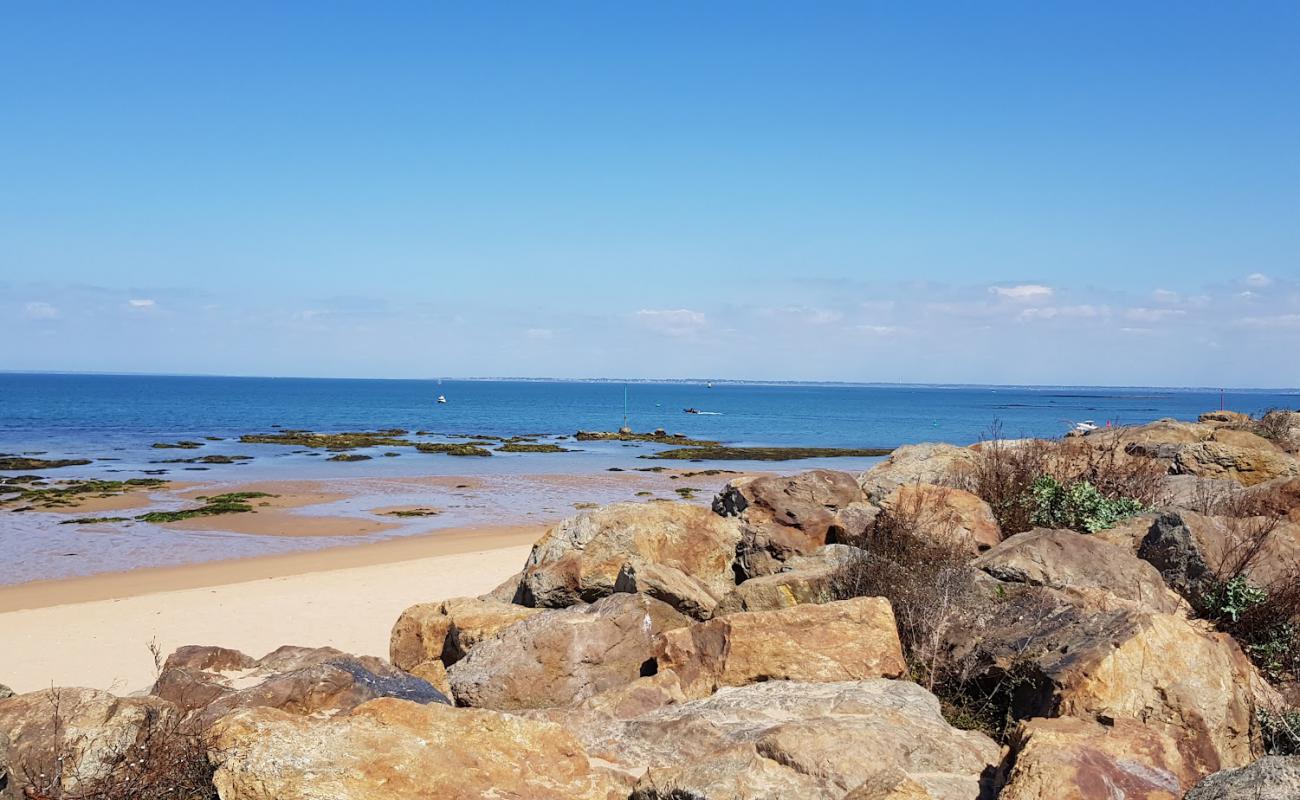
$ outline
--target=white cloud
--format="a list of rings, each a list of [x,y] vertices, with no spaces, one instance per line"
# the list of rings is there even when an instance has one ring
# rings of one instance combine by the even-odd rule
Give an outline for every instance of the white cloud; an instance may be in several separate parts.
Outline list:
[[[769,318],[782,317],[811,325],[826,325],[838,322],[843,319],[843,314],[836,310],[803,306],[788,306],[780,308],[764,308],[757,311],[760,316]]]
[[[1127,309],[1124,316],[1131,320],[1147,323],[1161,322],[1177,317],[1183,316],[1187,313],[1181,309],[1157,309],[1141,307]]]
[[[1300,328],[1300,314],[1285,314],[1281,315],[1246,317],[1239,321],[1240,325],[1253,328],[1267,328],[1271,329],[1278,328]]]
[[[553,338],[554,334],[552,330],[547,328],[531,328],[525,331],[525,337],[530,340],[541,341],[549,340]]]
[[[1244,283],[1248,286],[1255,288],[1264,288],[1272,285],[1273,280],[1270,276],[1257,272],[1249,275],[1244,279]]]
[[[27,319],[40,320],[55,319],[59,317],[59,312],[56,307],[46,302],[35,301],[26,303],[22,316]]]
[[[1180,301],[1181,297],[1179,293],[1174,291],[1163,289],[1156,289],[1152,294],[1152,298],[1155,302],[1163,304],[1176,304]]]
[[[1020,318],[1026,320],[1066,318],[1086,319],[1110,315],[1110,310],[1104,306],[1085,305],[1037,307],[1025,309],[1019,314]]]
[[[1051,287],[1039,284],[1021,284],[1010,286],[996,286],[990,287],[989,292],[1002,297],[1021,302],[1040,299],[1052,296],[1054,291]]]
[[[156,303],[153,299],[145,298],[140,298],[136,299],[130,299],[127,304],[134,309],[149,309],[155,307]]]
[[[864,333],[880,336],[888,336],[898,333],[901,329],[895,326],[881,325],[858,325],[857,330]]]
[[[704,313],[687,309],[664,310],[642,309],[635,313],[635,319],[646,328],[672,337],[683,337],[696,334],[707,325],[707,318]]]

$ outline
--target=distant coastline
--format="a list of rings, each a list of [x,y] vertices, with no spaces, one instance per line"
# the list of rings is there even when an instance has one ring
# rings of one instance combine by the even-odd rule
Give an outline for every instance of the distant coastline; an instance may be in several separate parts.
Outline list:
[[[783,386],[924,389],[1004,389],[1028,391],[1065,390],[1095,391],[1116,390],[1151,390],[1163,392],[1216,392],[1300,394],[1300,387],[1190,386],[1175,386],[1128,384],[1020,384],[1014,383],[908,382],[807,380],[773,380],[717,377],[647,377],[643,378],[527,376],[464,376],[390,377],[359,376],[279,375],[240,375],[217,373],[134,372],[128,371],[42,370],[22,370],[0,369],[0,375],[46,375],[178,378],[215,378],[249,380],[385,381],[434,382],[496,382],[582,384],[676,385]]]

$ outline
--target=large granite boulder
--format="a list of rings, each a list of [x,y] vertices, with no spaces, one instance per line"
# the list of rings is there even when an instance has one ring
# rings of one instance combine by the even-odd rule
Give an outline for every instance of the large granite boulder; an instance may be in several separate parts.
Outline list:
[[[0,700],[0,739],[7,739],[9,746],[7,759],[15,796],[19,790],[18,783],[31,776],[38,784],[36,797],[73,797],[89,783],[104,778],[123,758],[133,755],[139,742],[153,732],[174,729],[179,715],[171,703],[155,697],[118,698],[106,692],[83,688],[52,688]]]
[[[714,617],[737,612],[775,610],[808,603],[824,603],[836,599],[836,584],[839,571],[848,563],[863,556],[864,552],[857,548],[841,544],[828,544],[805,556],[795,556],[784,561],[780,572],[749,579],[741,583],[719,601],[713,612]]]
[[[945,629],[946,651],[953,664],[961,664],[972,683],[991,696],[1001,696],[1015,718],[1070,716],[1102,720],[1135,719],[1176,741],[1190,768],[1202,774],[1248,763],[1257,755],[1255,696],[1263,694],[1263,680],[1232,638],[1181,615],[1160,613],[1149,606],[1120,599],[1107,591],[1080,588],[1065,590],[1004,584],[970,624]]]
[[[732,566],[741,532],[735,520],[725,519],[699,506],[680,503],[621,503],[582,513],[551,528],[533,547],[520,583],[520,599],[527,605],[556,608],[594,601],[619,591],[638,591],[694,614],[707,613],[735,584]]]
[[[706,698],[665,706],[631,719],[619,719],[580,710],[554,710],[542,713],[572,729],[590,754],[639,778],[633,798],[839,798],[865,784],[920,785],[931,800],[977,800],[988,788],[1000,758],[1000,748],[983,734],[951,728],[941,714],[938,699],[915,683],[881,679],[831,683],[806,683],[779,680],[722,689]]]
[[[1186,790],[1201,776],[1186,763],[1175,740],[1135,720],[1120,718],[1107,724],[1070,717],[1034,719],[1021,723],[1012,736],[1013,766],[998,797],[1002,800],[1180,800]]]
[[[859,476],[858,481],[870,501],[879,502],[900,486],[920,483],[947,486],[961,486],[979,456],[970,448],[946,444],[926,443],[899,447],[885,460]]]
[[[629,683],[654,666],[654,637],[689,624],[690,620],[665,603],[643,595],[619,594],[600,599],[591,605],[551,610],[528,618],[479,643],[448,670],[450,684],[458,705],[507,710],[570,705],[607,689]]]
[[[1130,552],[1092,536],[1071,531],[1039,528],[1010,537],[978,558],[973,565],[1001,581],[1056,588],[1085,587],[1107,591],[1121,598],[1147,605],[1162,613],[1185,613],[1188,607],[1182,598],[1167,587],[1159,571]]]
[[[955,488],[922,483],[900,486],[880,502],[885,513],[906,518],[917,533],[936,540],[942,540],[974,555],[998,544],[1002,538],[999,525],[989,505],[971,492]]]
[[[496,601],[473,598],[453,598],[442,602],[417,604],[405,610],[395,624],[390,636],[390,660],[399,668],[409,670],[428,660],[440,660],[446,667],[455,663],[479,642],[518,622],[540,613],[540,609]]]
[[[1289,580],[1295,565],[1300,563],[1300,525],[1267,517],[1212,517],[1190,511],[1176,510],[1161,514],[1154,522],[1138,547],[1137,554],[1156,568],[1170,587],[1186,597],[1204,596],[1218,580],[1242,573],[1255,585],[1267,587],[1281,580]]]
[[[379,698],[328,720],[311,719],[268,708],[244,709],[222,719],[214,728],[215,784],[223,800],[429,800],[476,800],[489,797],[528,798],[538,800],[609,800],[626,797],[629,781],[593,764],[575,738],[558,725],[490,711],[418,704]]]
[[[651,769],[636,783],[629,800],[681,800],[685,798],[711,800],[762,800],[766,798],[799,798],[803,800],[840,800],[843,794],[838,787],[829,787],[817,778],[786,766],[757,752],[753,746],[741,745],[714,754],[709,759]]]
[[[1215,410],[1199,414],[1198,422],[1212,425],[1216,427],[1225,425],[1242,426],[1251,424],[1251,418],[1249,414],[1227,410]]]
[[[1094,432],[1085,438],[1088,442],[1106,449],[1117,442],[1120,447],[1136,453],[1153,457],[1160,457],[1156,451],[1164,445],[1167,449],[1165,453],[1171,456],[1180,445],[1191,444],[1208,441],[1214,434],[1218,426],[1211,424],[1186,422],[1170,418],[1166,418],[1142,425],[1113,428]]]
[[[168,659],[152,690],[152,694],[175,705],[186,717],[186,725],[202,730],[223,715],[239,708],[270,707],[301,715],[335,714],[380,697],[395,697],[419,703],[451,703],[447,697],[427,681],[407,673],[376,657],[354,656],[332,648],[308,648],[284,646],[256,661],[241,653],[221,648],[184,648]]]
[[[1284,452],[1274,444],[1252,434],[1236,432],[1231,442],[1209,441],[1180,446],[1173,458],[1173,472],[1204,477],[1235,480],[1246,487],[1281,478],[1300,477],[1300,460]]]
[[[770,680],[820,681],[825,682],[903,676],[907,669],[890,603],[883,598],[859,598],[816,605],[800,605],[782,610],[731,614],[667,632],[657,642],[656,659],[659,670],[674,670],[690,697],[706,696],[721,686],[734,686]]]
[[[782,562],[792,557],[809,554],[828,542],[828,534],[842,526],[843,522],[837,515],[839,511],[864,501],[865,497],[855,478],[848,473],[822,469],[786,476],[742,477],[729,482],[714,500],[713,507],[716,514],[739,518],[742,537],[735,554],[737,571],[745,578],[780,572]]]
[[[1300,756],[1267,756],[1246,767],[1221,771],[1206,778],[1189,791],[1184,800],[1295,800],[1300,797]]]

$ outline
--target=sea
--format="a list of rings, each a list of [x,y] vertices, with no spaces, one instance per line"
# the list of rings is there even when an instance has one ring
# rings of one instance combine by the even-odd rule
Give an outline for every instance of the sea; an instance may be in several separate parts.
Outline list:
[[[1005,436],[1059,436],[1077,422],[1137,424],[1165,417],[1193,419],[1202,412],[1223,407],[1255,414],[1274,407],[1300,407],[1300,390],[1240,390],[1122,387],[799,384],[505,380],[396,380],[0,373],[0,453],[43,452],[45,457],[113,458],[85,470],[69,469],[59,474],[75,477],[145,467],[160,456],[153,443],[219,437],[225,441],[206,443],[202,454],[275,455],[275,460],[232,468],[247,473],[290,471],[300,478],[304,467],[326,477],[344,470],[438,473],[603,469],[645,452],[606,443],[571,443],[577,451],[563,454],[502,454],[492,459],[468,459],[431,455],[426,458],[328,464],[286,456],[282,446],[239,444],[239,435],[292,429],[332,432],[399,428],[462,436],[568,435],[580,430],[615,430],[626,424],[639,432],[658,429],[738,446],[784,446],[882,448],[927,441],[973,444],[997,426]]]
[[[772,462],[731,461],[699,464],[652,459],[663,444],[573,440],[576,431],[663,430],[736,446],[883,448],[928,441],[969,444],[999,432],[1003,437],[1060,436],[1077,423],[1134,425],[1162,418],[1194,419],[1202,412],[1223,407],[1256,414],[1275,407],[1300,408],[1300,391],[1186,388],[749,383],[724,381],[400,380],[0,373],[0,452],[50,459],[88,459],[88,465],[34,471],[48,479],[149,477],[217,486],[250,481],[324,479],[340,482],[446,476],[476,477],[484,488],[475,493],[410,494],[397,479],[386,503],[433,503],[446,512],[430,520],[413,520],[385,534],[353,537],[359,542],[474,525],[551,521],[572,513],[575,505],[626,499],[627,487],[601,479],[657,464],[696,470],[715,468],[792,472],[819,466],[861,472],[880,458],[858,457]],[[0,584],[337,546],[338,537],[274,536],[167,530],[142,522],[87,528],[61,524],[56,513],[0,513],[0,549],[6,564]],[[565,447],[564,453],[494,453],[491,457],[457,457],[402,448],[400,457],[383,457],[386,447],[354,451],[373,458],[354,462],[329,461],[328,454],[293,446],[241,443],[239,436],[296,429],[320,432],[371,431],[398,428],[415,441],[463,441],[470,436],[530,436]],[[367,517],[375,499],[353,496],[302,513]],[[162,463],[174,459],[212,455],[252,456],[232,464]],[[197,449],[159,449],[154,444],[197,441]]]

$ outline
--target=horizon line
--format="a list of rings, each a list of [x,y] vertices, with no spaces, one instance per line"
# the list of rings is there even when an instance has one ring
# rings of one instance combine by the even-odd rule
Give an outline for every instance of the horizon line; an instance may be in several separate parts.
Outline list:
[[[506,382],[597,383],[713,383],[737,385],[798,386],[837,386],[887,388],[1000,388],[1035,389],[1071,388],[1086,389],[1147,389],[1185,391],[1226,391],[1272,393],[1300,393],[1300,387],[1192,386],[1117,384],[994,383],[814,380],[786,380],[704,377],[686,377],[682,378],[654,377],[633,378],[627,377],[433,376],[423,377],[376,377],[297,375],[243,375],[216,373],[192,373],[64,370],[26,370],[0,369],[0,375],[77,375],[90,376],[208,378],[283,380],[332,380]]]

